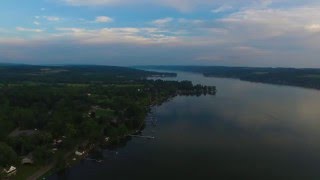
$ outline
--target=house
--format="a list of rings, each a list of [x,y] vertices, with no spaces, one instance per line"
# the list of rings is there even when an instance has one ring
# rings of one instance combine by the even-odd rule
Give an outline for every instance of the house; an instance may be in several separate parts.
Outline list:
[[[33,165],[34,163],[33,158],[26,157],[22,159],[21,162],[22,165]]]
[[[96,112],[94,111],[89,111],[88,113],[88,117],[91,118],[95,118],[96,116]]]
[[[110,138],[108,137],[106,137],[105,140],[105,142],[109,142]]]
[[[55,154],[58,150],[58,148],[52,148],[52,153]]]
[[[60,147],[63,142],[63,140],[61,139],[54,139],[52,145],[55,147]]]
[[[85,153],[83,152],[75,151],[75,155],[80,156],[81,156]]]
[[[7,177],[9,177],[15,175],[16,175],[17,170],[16,167],[12,166],[8,169],[9,170],[5,169],[3,171]]]
[[[27,157],[22,158],[21,163],[23,165],[33,165],[34,163],[33,157],[32,153],[31,153],[26,156]]]

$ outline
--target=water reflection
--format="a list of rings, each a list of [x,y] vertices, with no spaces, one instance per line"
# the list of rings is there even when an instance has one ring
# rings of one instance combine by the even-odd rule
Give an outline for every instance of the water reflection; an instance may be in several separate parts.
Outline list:
[[[142,134],[155,136],[156,140],[150,140],[134,138],[126,143],[124,147],[104,151],[105,160],[101,165],[85,161],[69,170],[64,177],[70,179],[201,179],[320,179],[320,164],[320,110],[320,91],[292,87],[268,85],[256,83],[245,82],[238,80],[202,77],[201,75],[189,73],[179,73],[178,80],[191,80],[195,83],[200,83],[206,85],[217,85],[218,92],[216,96],[186,97],[178,97],[156,108],[155,114],[158,120],[156,126],[148,124]],[[59,179],[59,176],[55,175],[50,179]]]

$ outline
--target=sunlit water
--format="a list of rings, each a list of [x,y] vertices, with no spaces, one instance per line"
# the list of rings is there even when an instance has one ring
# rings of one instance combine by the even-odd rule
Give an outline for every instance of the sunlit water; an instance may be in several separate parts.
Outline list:
[[[252,179],[258,180],[263,179],[277,179],[281,180],[288,179],[320,179],[320,91],[284,86],[279,86],[245,82],[240,80],[216,78],[206,78],[199,74],[178,72],[178,78],[167,78],[173,80],[188,80],[205,85],[216,85],[218,91],[216,96],[186,97],[176,97],[153,110],[157,121],[156,125],[148,123],[142,135],[156,136],[152,139],[132,138],[125,146],[112,150],[104,150],[105,160],[101,163],[84,161],[59,175],[53,175],[50,179],[110,179],[115,180],[138,179],[142,180],[163,179]]]

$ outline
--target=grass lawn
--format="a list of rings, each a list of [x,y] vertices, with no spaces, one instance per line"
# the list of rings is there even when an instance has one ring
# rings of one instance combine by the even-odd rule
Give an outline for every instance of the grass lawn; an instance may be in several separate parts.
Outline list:
[[[24,165],[26,166],[21,166],[17,167],[17,172],[16,176],[12,177],[13,180],[24,180],[26,179],[33,174],[42,167],[38,165]]]
[[[113,117],[114,115],[114,111],[109,109],[100,109],[96,110],[96,116],[99,117]]]

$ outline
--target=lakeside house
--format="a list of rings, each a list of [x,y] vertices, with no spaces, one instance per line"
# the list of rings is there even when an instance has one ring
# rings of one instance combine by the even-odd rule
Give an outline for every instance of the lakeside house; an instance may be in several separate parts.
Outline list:
[[[57,148],[52,148],[51,152],[54,154],[60,149]]]
[[[82,156],[84,153],[85,152],[75,151],[75,155],[80,156]]]
[[[21,164],[24,165],[33,165],[34,163],[33,156],[31,152],[30,154],[23,158],[22,157]]]
[[[109,142],[110,138],[111,137],[105,137],[105,142]]]
[[[102,110],[104,109],[99,106],[91,106],[91,108],[88,113],[88,117],[91,118],[96,118],[96,113],[98,110]]]
[[[52,143],[53,148],[57,148],[61,146],[63,142],[63,140],[61,139],[54,139]]]
[[[51,152],[54,154],[57,152],[62,145],[64,141],[62,140],[66,138],[65,136],[62,136],[63,139],[54,139],[52,143],[52,147]]]
[[[3,172],[4,172],[6,177],[10,177],[16,175],[17,171],[17,168],[13,166],[9,166],[11,167],[7,170],[8,169],[4,169]]]

